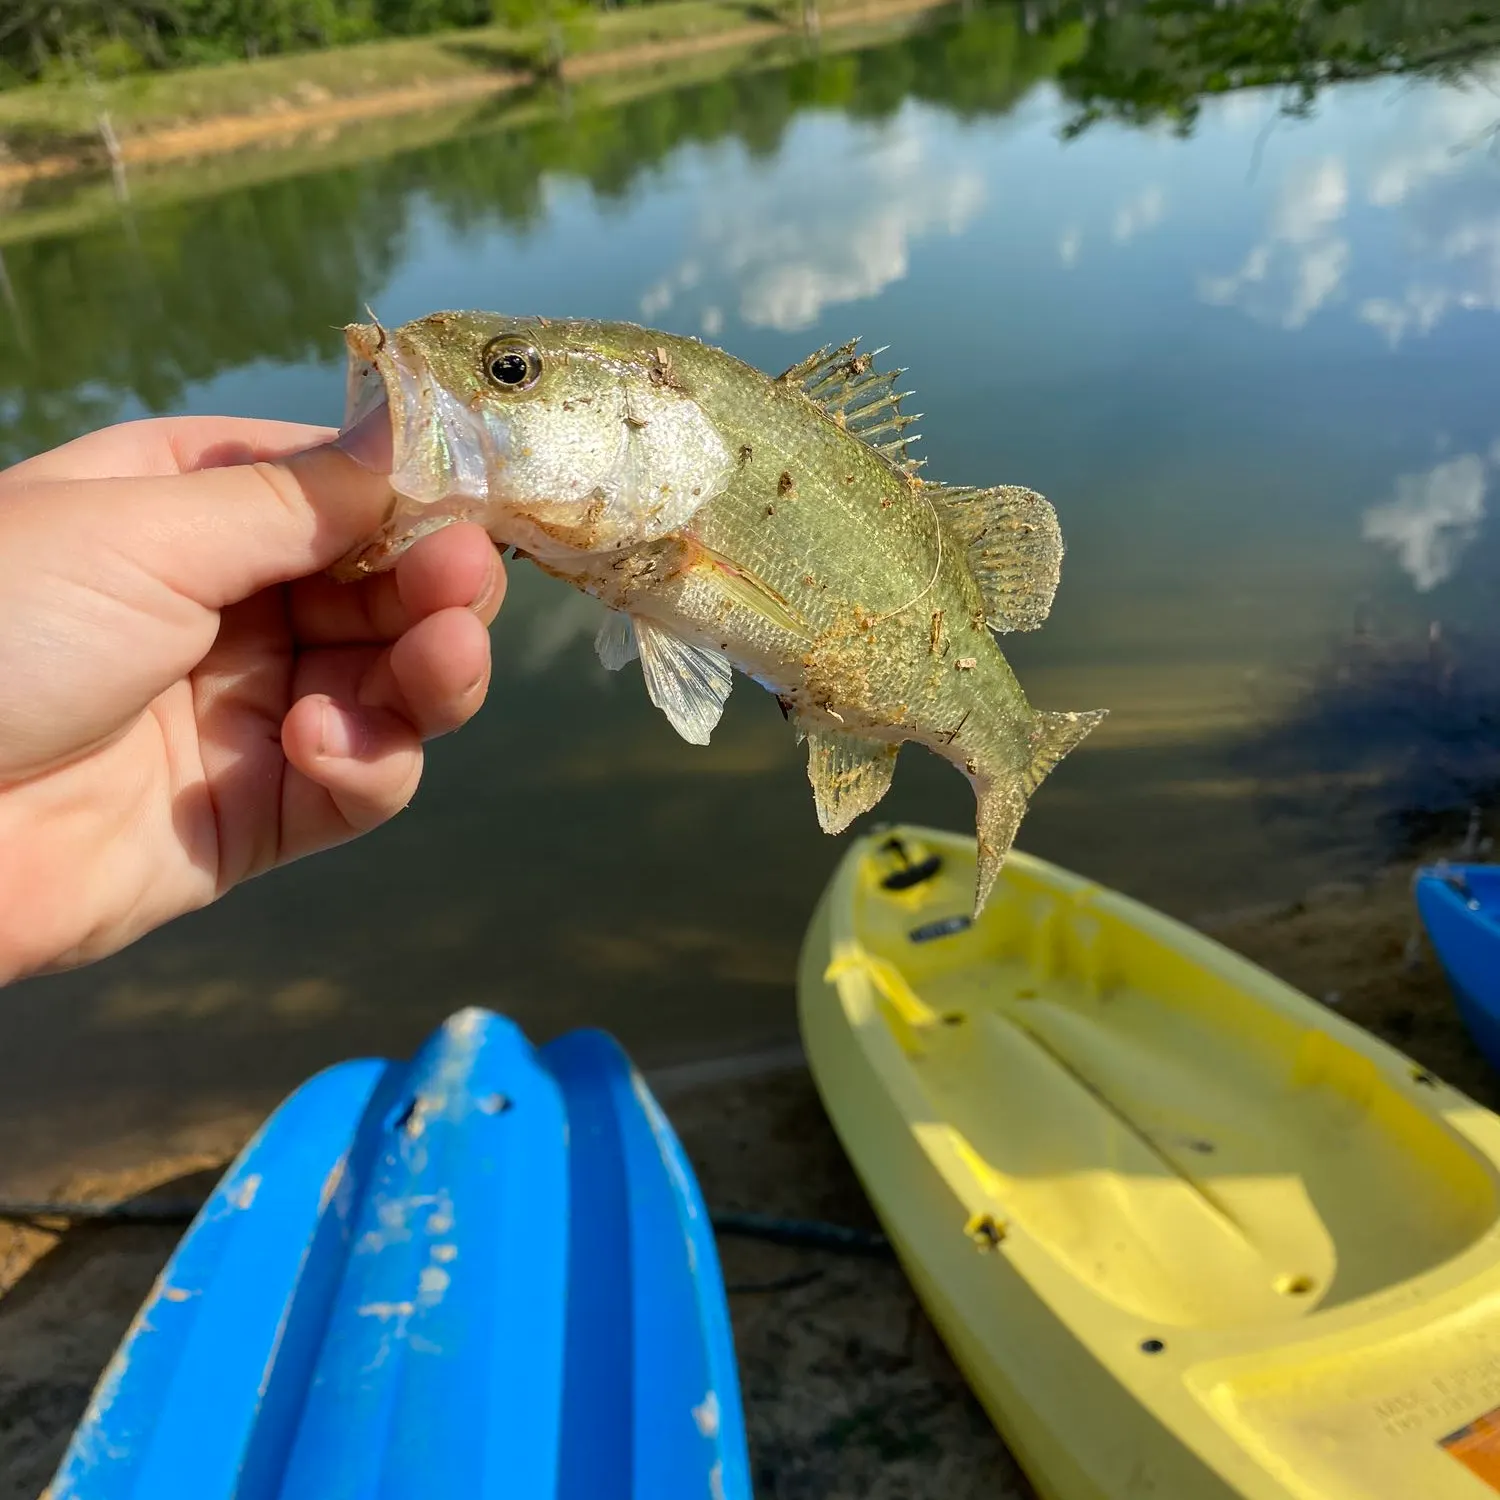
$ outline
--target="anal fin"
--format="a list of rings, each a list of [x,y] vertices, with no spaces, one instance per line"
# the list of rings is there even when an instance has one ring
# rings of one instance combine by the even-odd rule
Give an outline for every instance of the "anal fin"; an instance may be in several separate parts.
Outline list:
[[[891,786],[899,746],[847,734],[817,730],[808,732],[809,752],[808,773],[814,794],[820,827],[828,834],[839,834],[860,815],[876,806]]]
[[[728,658],[718,651],[690,644],[652,621],[639,617],[631,617],[648,695],[682,737],[693,744],[707,745],[732,688],[732,668]]]

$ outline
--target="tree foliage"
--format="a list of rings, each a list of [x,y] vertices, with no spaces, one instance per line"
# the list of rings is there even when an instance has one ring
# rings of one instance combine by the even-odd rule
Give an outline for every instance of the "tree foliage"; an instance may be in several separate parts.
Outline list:
[[[0,84],[81,76],[100,76],[326,47],[383,36],[410,35],[488,23],[497,18],[495,0],[6,0],[0,7]]]
[[[1167,122],[1181,135],[1192,132],[1205,98],[1245,89],[1276,88],[1283,91],[1283,110],[1290,115],[1307,114],[1321,90],[1336,83],[1412,74],[1457,77],[1493,54],[1500,37],[1500,0],[1223,0],[1147,0],[1092,19],[1083,53],[1058,71],[1064,93],[1081,106],[1064,133],[1074,137],[1104,119],[1139,125]],[[1078,7],[1056,4],[1053,14],[1064,15]]]

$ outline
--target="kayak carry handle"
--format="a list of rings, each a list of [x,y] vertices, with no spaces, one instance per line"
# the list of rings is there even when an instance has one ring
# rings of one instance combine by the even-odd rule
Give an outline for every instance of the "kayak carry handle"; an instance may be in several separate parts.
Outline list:
[[[881,852],[893,854],[903,862],[901,867],[889,873],[880,880],[881,888],[892,891],[904,891],[915,887],[935,877],[942,868],[943,858],[938,854],[933,854],[922,860],[914,863],[904,844],[899,838],[892,836],[880,846]]]

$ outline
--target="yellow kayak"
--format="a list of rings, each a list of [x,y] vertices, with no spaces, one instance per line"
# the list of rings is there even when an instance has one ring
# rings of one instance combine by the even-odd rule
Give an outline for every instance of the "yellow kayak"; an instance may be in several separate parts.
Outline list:
[[[798,990],[803,1039],[825,1106],[925,1306],[980,1399],[1045,1500],[1487,1500],[1500,1493],[1500,1120],[1384,1044],[1200,934],[1144,906],[1037,859],[1012,852],[984,915],[972,922],[974,839],[901,827],[856,842],[825,892],[804,943]]]

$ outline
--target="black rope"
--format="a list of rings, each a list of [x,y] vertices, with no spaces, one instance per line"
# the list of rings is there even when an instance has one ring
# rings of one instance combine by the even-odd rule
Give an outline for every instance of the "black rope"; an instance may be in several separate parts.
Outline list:
[[[792,1274],[771,1280],[760,1282],[726,1284],[725,1291],[727,1296],[784,1292],[798,1289],[814,1283],[823,1277],[823,1270],[817,1269],[810,1271]]]
[[[888,1239],[878,1232],[820,1221],[793,1219],[745,1211],[723,1211],[710,1214],[713,1229],[720,1235],[757,1239],[788,1246],[875,1257],[889,1257],[892,1253]],[[78,1223],[167,1225],[189,1223],[204,1205],[187,1199],[142,1199],[110,1203],[26,1201],[0,1201],[0,1219],[40,1226],[43,1221],[61,1221]]]
[[[718,1234],[758,1239],[795,1247],[823,1249],[842,1253],[887,1258],[893,1253],[889,1242],[884,1235],[873,1231],[823,1222],[783,1218],[753,1212],[725,1211],[710,1214],[712,1225]]]

